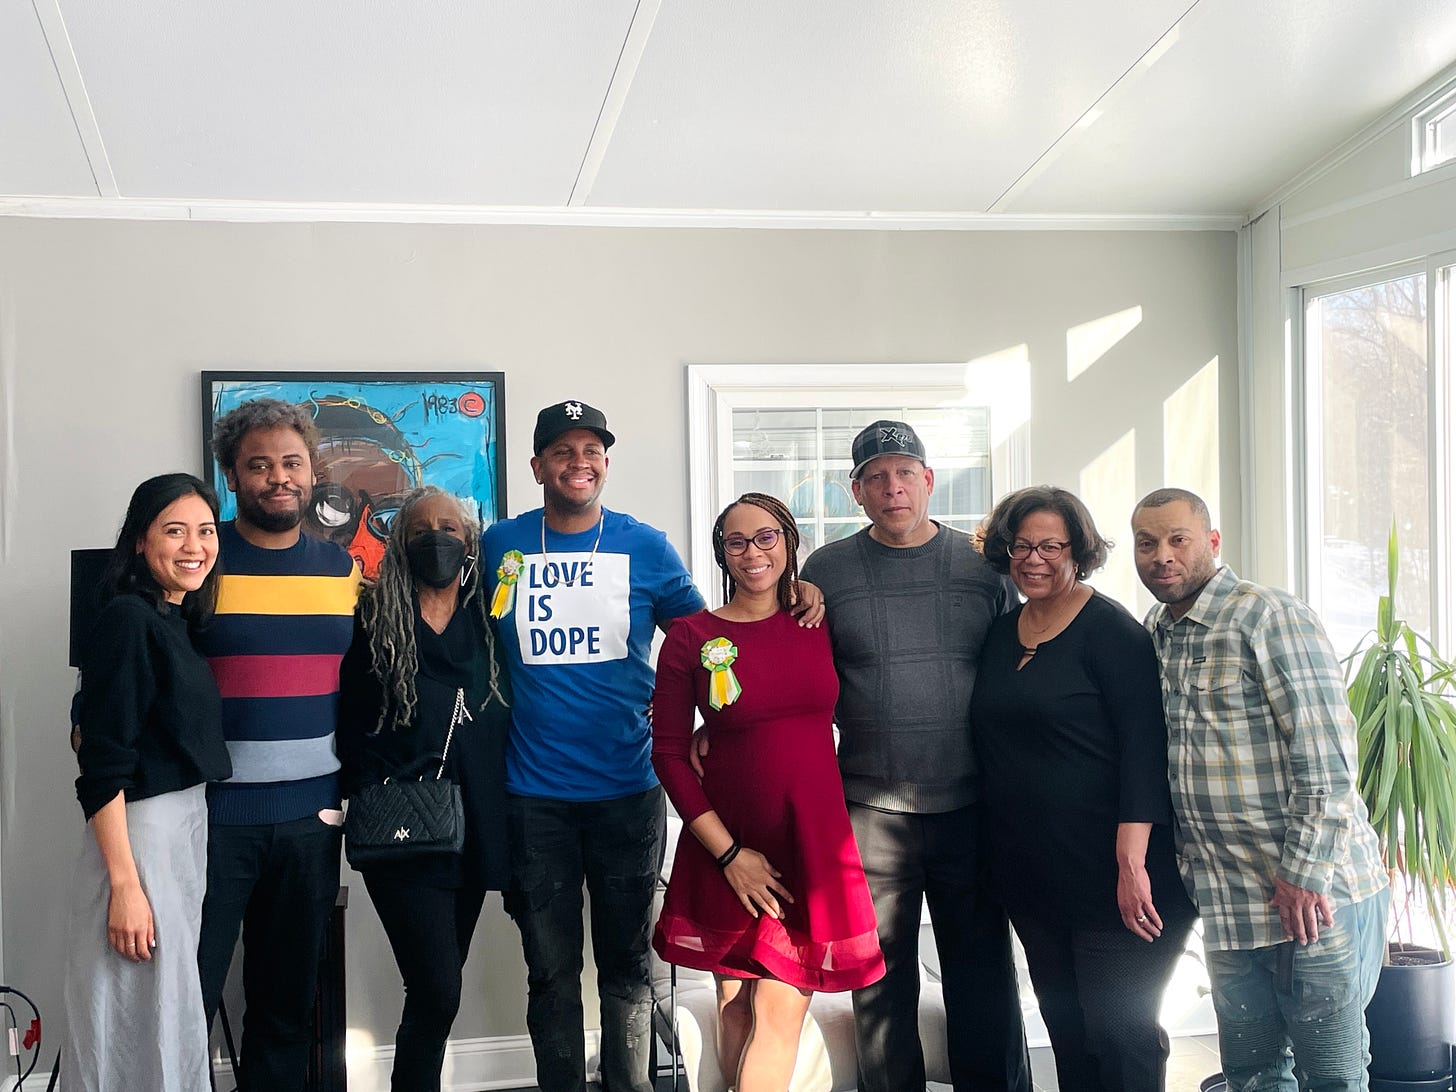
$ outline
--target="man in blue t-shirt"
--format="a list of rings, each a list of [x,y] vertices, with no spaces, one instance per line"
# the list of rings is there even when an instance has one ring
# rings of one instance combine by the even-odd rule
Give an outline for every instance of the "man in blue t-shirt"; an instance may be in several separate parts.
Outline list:
[[[600,998],[602,1083],[610,1092],[650,1092],[651,999],[648,960],[651,904],[661,856],[665,816],[663,797],[650,763],[651,735],[645,712],[654,686],[649,656],[655,629],[705,606],[680,558],[662,532],[600,505],[614,437],[601,410],[574,399],[541,409],[535,426],[531,467],[543,490],[544,507],[491,525],[483,535],[482,548],[503,646],[509,659],[514,697],[507,765],[508,821],[513,879],[509,908],[521,932],[529,983],[527,1018],[542,1092],[575,1092],[586,1085],[581,979],[583,951],[582,886],[591,894],[592,934]]]

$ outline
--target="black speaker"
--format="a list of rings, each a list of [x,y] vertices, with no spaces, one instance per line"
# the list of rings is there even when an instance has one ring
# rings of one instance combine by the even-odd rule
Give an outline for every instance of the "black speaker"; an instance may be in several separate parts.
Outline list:
[[[69,662],[72,667],[80,667],[85,644],[104,601],[102,581],[108,561],[112,553],[112,549],[84,549],[71,551],[70,580],[70,607]]]

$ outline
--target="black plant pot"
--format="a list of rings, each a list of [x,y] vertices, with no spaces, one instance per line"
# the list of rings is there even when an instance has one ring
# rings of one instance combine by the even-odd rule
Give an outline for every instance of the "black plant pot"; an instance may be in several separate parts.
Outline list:
[[[1417,1087],[1447,1087],[1452,1073],[1452,1030],[1456,1023],[1456,966],[1433,949],[1393,942],[1390,947],[1392,962],[1382,968],[1375,994],[1365,1012],[1370,1041],[1372,1087],[1398,1087],[1401,1081]]]

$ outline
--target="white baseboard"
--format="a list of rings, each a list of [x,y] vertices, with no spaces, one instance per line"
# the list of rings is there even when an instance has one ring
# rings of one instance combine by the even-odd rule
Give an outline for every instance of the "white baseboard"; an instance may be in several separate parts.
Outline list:
[[[451,1039],[447,1046],[442,1078],[442,1092],[473,1092],[530,1087],[536,1084],[534,1058],[529,1035]],[[388,1092],[395,1048],[391,1045],[346,1051],[349,1092]],[[586,1029],[585,1036],[588,1072],[594,1082],[599,1059],[600,1033],[599,1029]],[[214,1059],[214,1072],[218,1089],[224,1092],[233,1088],[231,1065],[225,1061]],[[49,1071],[37,1071],[24,1081],[23,1092],[43,1092],[52,1076]],[[13,1076],[0,1076],[0,1092],[15,1092],[16,1084]],[[59,1086],[60,1092],[68,1092],[63,1079]]]
[[[442,1076],[442,1092],[480,1092],[533,1086],[536,1082],[534,1058],[529,1035],[453,1039],[448,1042]],[[388,1092],[395,1050],[393,1044],[346,1051],[349,1092]],[[588,1072],[594,1074],[598,1065],[600,1034],[599,1029],[587,1029],[585,1033]],[[230,1089],[231,1067],[225,1062],[217,1062],[214,1068],[219,1089]],[[44,1080],[36,1087],[44,1089]]]

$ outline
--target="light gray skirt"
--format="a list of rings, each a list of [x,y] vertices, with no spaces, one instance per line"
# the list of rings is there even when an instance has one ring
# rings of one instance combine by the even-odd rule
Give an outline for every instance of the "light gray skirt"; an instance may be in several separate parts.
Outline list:
[[[63,990],[68,1021],[61,1053],[61,1086],[64,1092],[203,1092],[209,1088],[208,1044],[197,965],[201,907],[206,885],[207,808],[203,784],[126,805],[128,835],[141,882],[152,909],[157,945],[149,962],[133,963],[112,950],[107,939],[110,888],[105,866],[90,824],[86,826],[72,889],[68,955]]]

